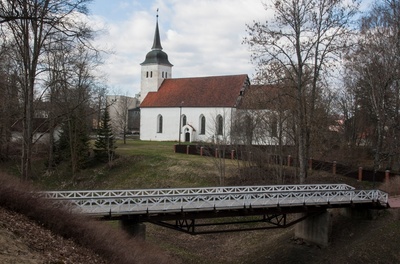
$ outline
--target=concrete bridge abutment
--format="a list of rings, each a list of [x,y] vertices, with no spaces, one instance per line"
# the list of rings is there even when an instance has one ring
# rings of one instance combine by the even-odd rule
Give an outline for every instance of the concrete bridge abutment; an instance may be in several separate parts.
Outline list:
[[[328,246],[330,242],[331,235],[332,229],[332,218],[331,213],[327,210],[317,213],[300,213],[299,218],[303,217],[307,217],[306,219],[296,224],[295,229],[295,237],[303,239],[306,241],[323,246]]]
[[[302,213],[298,214],[298,218],[307,217],[302,221],[295,225],[295,237],[303,239],[306,241],[322,246],[328,246],[331,240],[332,226],[332,221],[333,215],[341,215],[351,219],[368,220],[376,219],[379,215],[380,210],[366,208],[346,207],[348,208],[327,209],[324,211],[316,214],[310,213]]]
[[[356,219],[367,220],[371,220],[375,219],[379,216],[380,210],[364,208],[354,208],[348,207],[350,208],[341,208],[340,210],[340,214],[349,218]]]
[[[145,240],[146,234],[146,226],[144,223],[136,221],[135,219],[125,218],[124,218],[120,220],[120,227],[130,235],[136,238],[143,240]]]

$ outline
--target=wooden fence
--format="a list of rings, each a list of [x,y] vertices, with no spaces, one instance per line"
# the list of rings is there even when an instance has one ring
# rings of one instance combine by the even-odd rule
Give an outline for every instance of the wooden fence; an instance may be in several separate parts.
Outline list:
[[[229,146],[231,145],[223,146],[219,146],[219,150],[216,146],[184,145],[176,144],[174,147],[176,153],[181,153],[193,155],[220,157],[229,159],[248,160],[252,160],[252,151],[263,151],[263,153],[267,152],[269,148],[274,148],[270,146],[252,146],[250,151],[248,146],[241,145]],[[332,161],[332,162],[310,159],[308,165],[310,170],[320,170],[342,175],[356,179],[360,181],[381,182],[387,181],[391,178],[399,174],[388,170],[384,171],[375,171],[367,168],[355,167],[337,163],[336,161]],[[272,154],[268,154],[264,159],[265,162],[280,164],[282,163],[285,166],[294,167],[298,167],[298,160],[292,155],[287,155],[281,156]],[[291,147],[286,147],[283,152],[288,153],[291,149]]]

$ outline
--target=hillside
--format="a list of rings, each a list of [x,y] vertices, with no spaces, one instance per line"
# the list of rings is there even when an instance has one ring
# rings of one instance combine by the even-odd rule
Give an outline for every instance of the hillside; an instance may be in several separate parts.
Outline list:
[[[37,198],[24,195],[32,188],[11,180],[0,172],[0,263],[236,263],[350,263],[400,263],[400,256],[398,248],[400,241],[400,214],[398,209],[383,210],[375,214],[373,219],[350,219],[340,215],[339,210],[332,211],[333,218],[332,241],[330,247],[322,248],[294,238],[293,228],[234,233],[202,235],[193,236],[147,223],[146,243],[138,242],[128,238],[116,227],[116,223],[95,222],[81,217],[50,210],[45,204],[37,202]],[[212,164],[204,158],[171,153],[171,144],[137,142],[118,147],[122,157],[111,169],[104,167],[89,168],[80,175],[78,183],[71,183],[61,175],[53,175],[43,179],[39,182],[44,189],[82,189],[149,188],[199,186],[211,186],[216,184],[218,177]],[[359,188],[372,188],[371,184],[328,173],[311,172],[308,183],[346,183]],[[229,173],[225,184],[270,184],[267,179],[243,179]],[[400,183],[395,181],[379,187],[398,195]]]
[[[121,264],[144,263],[171,263],[173,258],[164,253],[157,247],[142,241],[133,239],[116,227],[109,224],[88,218],[81,215],[77,215],[61,208],[55,208],[52,203],[40,197],[31,186],[18,182],[4,174],[0,172],[0,263],[117,263]]]
[[[0,263],[8,264],[15,263],[32,263],[32,264],[47,263],[107,263],[107,261],[94,252],[75,243],[73,240],[64,238],[39,225],[25,216],[0,207]]]
[[[334,219],[331,247],[321,248],[293,238],[293,229],[254,231],[255,232],[220,234],[193,236],[149,224],[147,224],[147,242],[157,247],[162,247],[162,251],[169,252],[168,258],[163,259],[164,263],[326,263],[400,263],[400,255],[397,248],[400,243],[400,229],[399,212],[393,209],[380,214],[375,220],[353,220],[336,215]],[[101,256],[97,253],[75,242],[71,238],[65,239],[25,216],[0,207],[0,263],[30,263],[34,264],[43,263],[117,263]],[[150,259],[132,263],[161,263]],[[147,254],[152,254],[149,250]]]
[[[393,209],[382,211],[372,220],[350,219],[339,215],[337,211],[333,211],[334,219],[332,234],[332,244],[327,248],[322,248],[294,238],[293,228],[249,232],[192,236],[186,234],[152,225],[147,223],[147,242],[154,247],[153,251],[148,249],[143,251],[141,259],[134,262],[127,261],[123,259],[110,261],[110,256],[99,255],[99,248],[89,249],[81,243],[76,243],[74,237],[65,238],[33,220],[25,215],[0,207],[0,263],[150,263],[316,263],[399,263],[398,245],[400,244],[400,230],[399,211]],[[138,254],[128,246],[133,241],[125,241],[124,249],[134,255]],[[100,231],[103,240],[113,239]],[[168,254],[160,253],[160,251],[168,252]],[[113,244],[107,243],[108,247]]]
[[[400,224],[398,211],[383,212],[374,220],[349,219],[335,214],[332,232],[332,241],[329,247],[323,248],[294,238],[294,228],[256,231],[248,232],[204,235],[192,236],[175,231],[149,225],[148,241],[158,245],[172,253],[185,263],[251,263],[255,264],[272,263],[305,263],[309,264],[324,263],[332,264],[341,263],[355,264],[360,263],[400,263],[399,245],[400,241]],[[174,238],[172,242],[170,237]]]

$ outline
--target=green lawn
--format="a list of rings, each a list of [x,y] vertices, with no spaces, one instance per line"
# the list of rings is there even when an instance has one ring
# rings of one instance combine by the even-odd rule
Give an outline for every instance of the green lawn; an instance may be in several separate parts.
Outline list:
[[[76,177],[77,181],[71,182],[71,176],[68,172],[68,167],[59,168],[54,174],[43,176],[39,179],[38,183],[41,188],[48,190],[106,189],[127,189],[150,188],[166,188],[189,187],[212,186],[218,185],[218,176],[216,167],[209,158],[192,155],[179,154],[174,152],[174,146],[177,142],[162,142],[131,140],[127,140],[127,144],[123,144],[122,141],[117,141],[117,149],[118,159],[115,160],[112,167],[102,164],[95,165],[81,171]]]
[[[159,188],[200,187],[219,186],[219,173],[214,158],[195,155],[188,155],[174,152],[174,146],[177,142],[166,142],[144,141],[128,139],[126,145],[121,141],[117,141],[117,153],[118,157],[111,166],[104,164],[93,164],[80,171],[73,181],[69,166],[66,162],[58,166],[55,171],[50,174],[44,174],[44,159],[34,158],[34,170],[37,177],[34,182],[40,188],[46,190],[63,190],[126,189]],[[257,178],[256,174],[251,174],[245,179],[238,175],[238,162],[227,159],[226,164],[226,185],[237,185],[272,184],[275,177],[272,170],[267,172],[262,178]],[[314,171],[309,174],[309,183],[321,183],[326,181],[331,182],[345,182],[358,187],[361,183],[346,177],[337,176],[332,178],[329,173]],[[18,175],[18,161],[1,163],[0,170],[13,175]],[[362,182],[364,186],[367,182]]]

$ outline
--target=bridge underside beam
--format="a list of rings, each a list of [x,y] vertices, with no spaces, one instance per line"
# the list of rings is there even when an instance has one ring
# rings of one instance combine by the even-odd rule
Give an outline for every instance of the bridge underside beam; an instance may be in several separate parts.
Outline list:
[[[163,213],[147,213],[131,215],[113,215],[103,216],[101,220],[120,220],[124,218],[134,219],[137,222],[147,222],[179,220],[192,219],[207,219],[216,218],[235,217],[239,217],[273,215],[291,214],[305,212],[311,213],[316,212],[320,212],[326,209],[326,206],[303,206],[283,207],[279,207],[263,208],[257,208],[245,207],[237,209],[223,210],[214,209],[208,210],[189,211],[189,212],[183,210],[178,212],[169,212],[167,211]]]
[[[270,208],[258,208],[244,207],[240,209],[222,210],[209,210],[189,212],[184,211],[176,212],[153,213],[114,215],[110,214],[101,218],[103,220],[120,220],[122,228],[135,236],[145,238],[145,227],[143,223],[148,222],[165,227],[195,235],[199,234],[244,231],[257,230],[289,227],[306,219],[306,221],[297,225],[296,230],[296,236],[317,244],[326,245],[329,243],[329,231],[317,231],[317,238],[313,237],[313,230],[316,226],[329,227],[325,220],[321,220],[317,215],[324,214],[327,209],[339,207],[340,206],[309,206],[278,207]],[[370,208],[372,204],[351,204],[346,206],[353,209]],[[321,239],[320,234],[324,234],[325,237]],[[319,225],[318,221],[323,221]],[[342,208],[347,207],[342,205]],[[308,218],[312,219],[307,221]]]
[[[194,210],[187,211],[185,208],[180,211],[174,211],[170,212],[166,210],[162,212],[151,212],[133,213],[127,212],[123,214],[110,212],[107,214],[101,216],[101,220],[120,220],[124,218],[134,219],[137,222],[169,221],[172,220],[197,219],[219,218],[224,217],[237,217],[261,215],[283,214],[306,213],[322,212],[327,209],[336,208],[367,208],[384,209],[373,203],[350,204],[322,205],[307,205],[285,206],[280,207],[278,204],[276,207],[254,208],[245,206],[241,208],[229,209],[211,209],[207,210],[201,209],[193,211]]]
[[[293,214],[289,217],[285,214],[273,214],[269,215],[262,215],[242,217],[228,217],[215,219],[183,219],[172,221],[151,221],[151,223],[183,232],[193,235],[202,234],[220,233],[244,231],[262,230],[266,229],[285,228],[289,227],[303,220],[308,216],[293,217]]]

